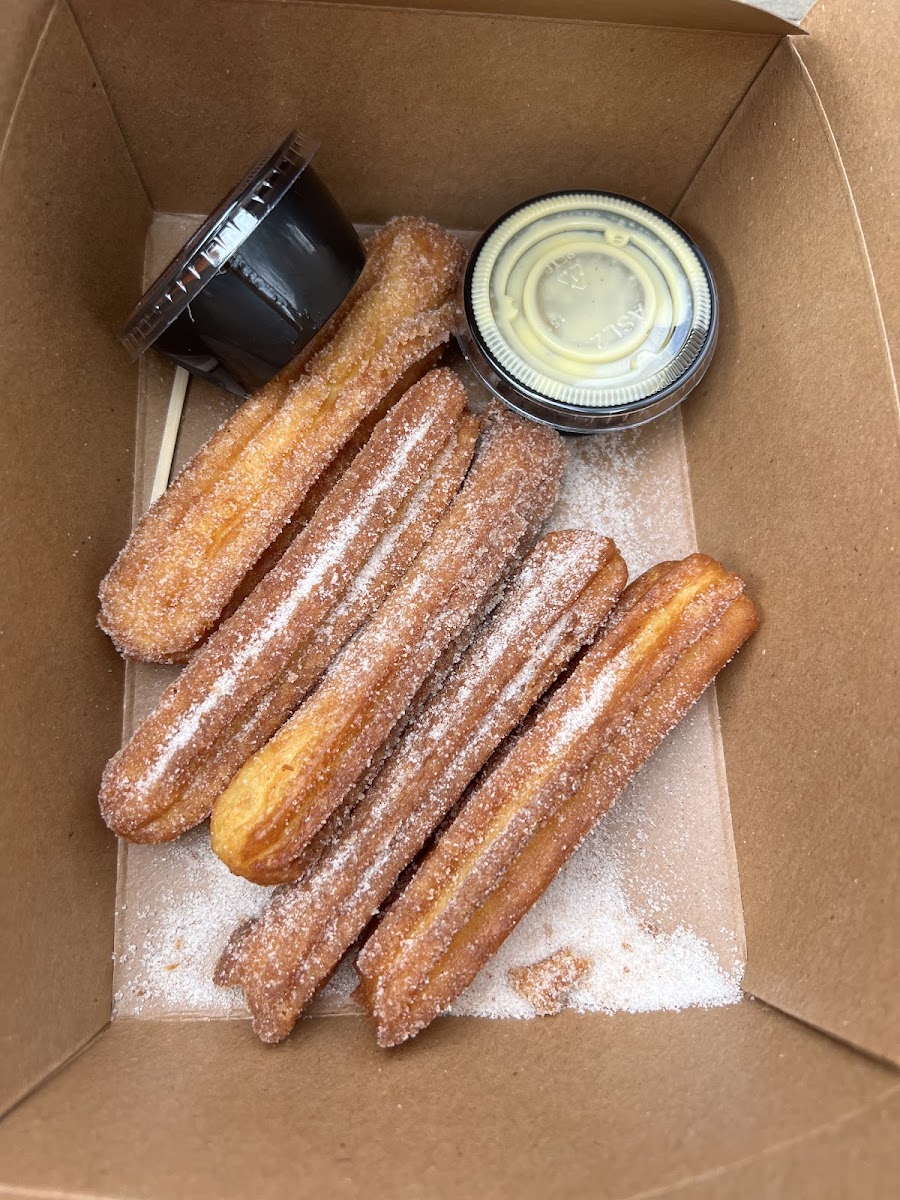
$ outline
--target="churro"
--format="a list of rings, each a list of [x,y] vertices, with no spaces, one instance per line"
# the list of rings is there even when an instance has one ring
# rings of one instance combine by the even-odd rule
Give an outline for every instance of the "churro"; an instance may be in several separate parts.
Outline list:
[[[386,598],[431,535],[437,523],[457,491],[471,459],[480,423],[471,413],[462,419],[450,443],[432,465],[426,477],[412,494],[380,540],[370,558],[331,613],[302,644],[266,691],[254,699],[217,741],[212,753],[197,762],[182,790],[182,802],[193,812],[209,813],[215,799],[246,760],[266,743],[310,692],[345,643]]]
[[[242,985],[257,1033],[268,1042],[282,1038],[390,893],[392,886],[503,738],[512,730],[575,653],[594,636],[625,584],[627,570],[610,540],[584,530],[548,534],[531,552],[505,597],[448,679],[408,729],[352,813],[300,880],[282,889],[252,927],[239,930],[222,956],[216,978],[224,986]]]
[[[275,539],[242,579],[222,613],[216,627],[230,617],[264,577],[280,560],[283,555],[342,477],[371,435],[375,427],[407,390],[437,364],[443,352],[441,347],[414,365],[386,395],[378,406],[364,418],[351,437],[312,485],[297,510]],[[181,656],[186,660],[190,655]]]
[[[428,703],[439,694],[450,675],[498,607],[518,574],[526,557],[536,544],[540,530],[546,519],[545,505],[534,507],[532,521],[515,551],[508,559],[500,576],[492,587],[486,591],[474,614],[464,628],[444,649],[402,716],[373,757],[366,771],[298,855],[294,864],[298,878],[309,871],[325,849],[340,836],[357,805],[380,770],[396,750],[407,727],[419,718]]]
[[[212,848],[234,872],[261,883],[288,882],[299,874],[298,855],[363,774],[444,650],[461,633],[542,511],[546,515],[554,503],[565,459],[563,443],[556,434],[503,412],[494,412],[464,486],[404,578],[373,617],[339,655],[316,689],[264,748],[247,761],[215,803],[211,823]]]
[[[376,234],[352,302],[318,351],[298,368],[289,368],[251,398],[201,449],[139,523],[101,586],[100,624],[125,656],[155,661],[172,661],[186,656],[214,626],[244,578],[296,512],[307,492],[359,425],[408,370],[449,340],[454,318],[453,292],[465,252],[457,239],[423,220],[398,218]]]
[[[563,863],[665,735],[758,625],[756,615],[739,579],[705,556],[693,555],[679,563],[663,564],[638,581],[626,592],[605,633],[527,731],[520,736],[480,782],[358,955],[359,997],[374,1020],[380,1046],[396,1045],[425,1027],[456,998],[544,890]]]
[[[340,648],[390,590],[425,543],[459,487],[472,456],[480,422],[465,410],[465,391],[453,372],[437,369],[413,386],[388,414],[277,565],[234,614],[200,650],[104,772],[100,796],[101,810],[110,828],[134,841],[169,840],[206,817],[217,794],[247,757],[264,744],[295,708]]]

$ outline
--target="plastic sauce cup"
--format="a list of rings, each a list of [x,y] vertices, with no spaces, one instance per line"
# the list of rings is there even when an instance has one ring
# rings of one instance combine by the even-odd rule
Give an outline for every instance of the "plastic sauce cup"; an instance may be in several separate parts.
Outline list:
[[[358,235],[310,164],[319,144],[295,131],[268,157],[256,164],[214,211],[147,292],[119,335],[134,360],[151,346],[187,370],[243,397],[263,385],[305,348],[347,296],[365,263],[365,252]]]
[[[611,193],[565,191],[532,199],[504,214],[484,234],[471,254],[461,285],[459,340],[466,357],[487,387],[514,410],[563,431],[584,433],[627,428],[648,422],[679,404],[702,378],[713,356],[718,332],[718,302],[712,274],[698,247],[673,221],[645,205]]]

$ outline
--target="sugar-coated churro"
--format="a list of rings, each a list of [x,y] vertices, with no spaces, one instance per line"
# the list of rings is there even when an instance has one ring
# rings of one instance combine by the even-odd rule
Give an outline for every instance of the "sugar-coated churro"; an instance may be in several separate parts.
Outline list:
[[[312,485],[365,418],[408,370],[449,339],[454,317],[453,291],[465,252],[457,239],[423,220],[398,218],[376,234],[353,300],[316,353],[298,368],[290,367],[254,396],[207,442],[142,519],[101,586],[100,623],[124,655],[154,661],[170,661],[185,657],[213,627],[247,574],[294,515]]]
[[[371,435],[375,427],[407,390],[437,364],[443,353],[443,346],[415,364],[385,396],[380,404],[363,419],[351,437],[312,485],[297,510],[275,539],[242,579],[219,618],[219,624],[231,616],[262,579],[277,563],[341,478]]]
[[[268,744],[245,764],[217,800],[211,817],[212,848],[234,872],[261,883],[288,882],[299,874],[298,856],[362,775],[446,647],[461,633],[541,512],[550,513],[566,456],[558,435],[503,412],[494,413],[463,488],[402,581],[360,633],[343,650],[316,689]]]
[[[408,725],[418,718],[428,703],[439,694],[449,676],[497,608],[518,573],[527,554],[533,549],[546,516],[546,505],[542,502],[534,507],[532,521],[515,551],[508,559],[500,576],[494,585],[486,591],[474,614],[462,630],[444,649],[404,713],[373,757],[366,771],[297,857],[294,864],[298,878],[306,873],[318,859],[322,851],[338,837],[373,779],[395,751]]]
[[[555,873],[665,735],[758,625],[754,607],[744,595],[742,581],[705,556],[695,555],[654,569],[628,589],[606,632],[532,725],[484,777],[363,948],[356,963],[362,980],[357,994],[374,1019],[379,1045],[392,1046],[417,1033],[450,1005],[548,885]]]
[[[201,649],[104,772],[99,801],[109,827],[134,841],[166,841],[207,817],[216,795],[248,756],[260,747],[291,713],[345,641],[384,598],[429,537],[462,481],[474,450],[479,421],[465,410],[465,391],[453,372],[437,369],[413,386],[387,415],[284,556],[235,613]]]
[[[573,656],[595,633],[615,602],[626,580],[626,566],[610,541],[584,530],[548,534],[529,554],[503,600],[437,694],[411,724],[345,824],[298,881],[280,890],[263,915],[233,938],[220,963],[216,979],[223,985],[243,987],[257,1033],[266,1041],[280,1041],[389,894],[393,884],[498,745]]]
[[[458,488],[471,459],[479,426],[478,419],[469,413],[459,423],[459,427],[418,488],[411,495],[375,547],[375,551],[332,612],[302,644],[265,692],[255,698],[217,740],[212,753],[197,761],[182,790],[182,801],[189,811],[208,814],[215,799],[249,756],[259,750],[297,708],[347,641],[384,600],[427,541]]]

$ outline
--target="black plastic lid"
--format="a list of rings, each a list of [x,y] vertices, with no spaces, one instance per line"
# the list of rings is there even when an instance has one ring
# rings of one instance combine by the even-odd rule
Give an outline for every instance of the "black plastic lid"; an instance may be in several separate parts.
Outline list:
[[[310,162],[318,147],[317,141],[294,130],[272,155],[258,161],[208,218],[145,295],[118,335],[134,360],[144,353],[185,310],[257,228],[290,189]]]

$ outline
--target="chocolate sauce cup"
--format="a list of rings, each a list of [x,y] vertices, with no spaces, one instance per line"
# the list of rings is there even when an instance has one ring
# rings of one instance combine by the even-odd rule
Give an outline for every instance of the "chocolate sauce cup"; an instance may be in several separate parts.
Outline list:
[[[242,397],[265,384],[306,347],[347,296],[365,264],[365,251],[356,232],[310,164],[318,144],[295,131],[268,157],[255,165],[214,211],[147,292],[119,335],[134,361],[151,346],[180,366]]]

